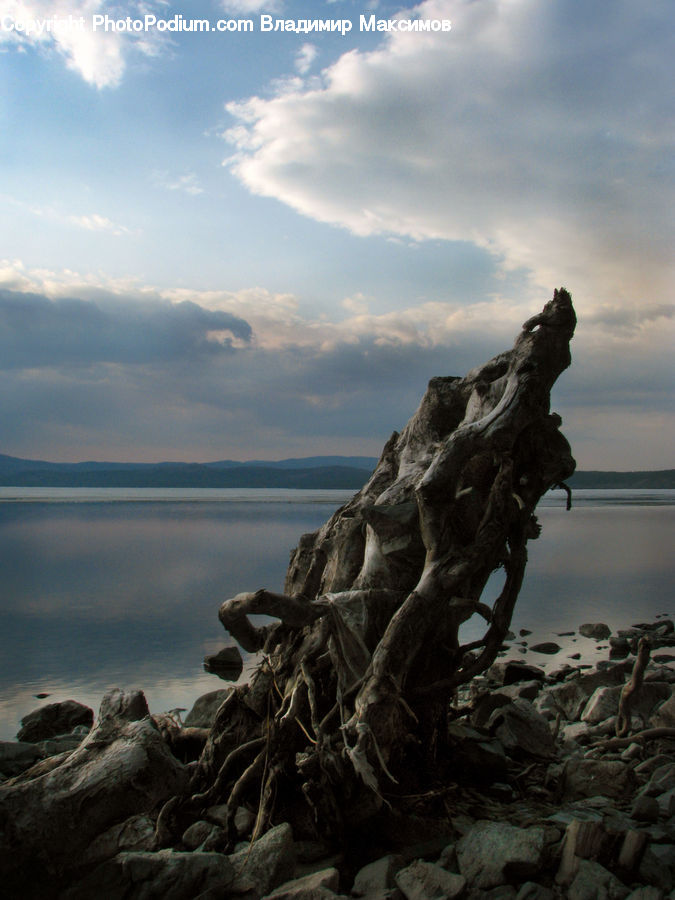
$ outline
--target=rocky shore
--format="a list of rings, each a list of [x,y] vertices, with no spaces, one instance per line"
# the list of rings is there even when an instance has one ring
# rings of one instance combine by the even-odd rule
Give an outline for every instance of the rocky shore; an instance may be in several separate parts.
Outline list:
[[[568,663],[550,672],[519,660],[515,641],[485,675],[475,679],[455,700],[448,727],[448,749],[454,776],[422,796],[395,794],[366,828],[356,826],[342,845],[307,840],[282,821],[254,841],[257,809],[240,806],[235,820],[240,844],[225,854],[225,808],[205,805],[185,828],[178,844],[170,837],[171,798],[184,791],[217,710],[232,689],[205,694],[181,723],[177,713],[150,715],[143,693],[109,692],[94,722],[94,711],[74,701],[43,706],[23,719],[16,741],[0,743],[0,871],[6,896],[90,900],[160,900],[223,898],[306,900],[352,897],[428,900],[448,898],[611,900],[654,900],[675,896],[675,673],[668,648],[675,647],[675,628],[668,618],[612,635],[603,623],[585,623],[578,633],[606,643],[610,656],[591,667]],[[620,707],[630,693],[629,726],[616,728]],[[642,647],[644,671],[628,691]],[[553,653],[555,643],[537,648],[539,654]]]

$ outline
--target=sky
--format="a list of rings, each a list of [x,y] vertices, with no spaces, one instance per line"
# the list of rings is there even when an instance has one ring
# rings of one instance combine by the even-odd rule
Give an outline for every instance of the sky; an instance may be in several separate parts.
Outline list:
[[[326,454],[377,455],[392,431],[404,427],[432,376],[461,375],[511,346],[522,325],[563,285],[571,292],[580,324],[572,343],[573,365],[558,381],[551,399],[581,469],[654,469],[674,467],[674,227],[673,4],[665,0],[580,3],[575,0],[429,0],[409,7],[386,0],[210,0],[111,2],[99,0],[0,0],[0,454],[62,461],[272,459]],[[303,31],[301,23],[313,19],[346,23],[340,29]],[[160,27],[198,19],[209,21],[208,33]]]

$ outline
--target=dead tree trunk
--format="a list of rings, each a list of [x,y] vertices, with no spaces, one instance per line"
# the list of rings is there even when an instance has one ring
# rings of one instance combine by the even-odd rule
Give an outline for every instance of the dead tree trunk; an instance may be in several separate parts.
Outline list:
[[[218,614],[224,626],[248,652],[262,651],[262,662],[251,684],[235,691],[220,710],[192,782],[192,806],[226,801],[232,815],[247,797],[259,809],[258,830],[266,828],[277,816],[330,832],[345,817],[369,816],[403,778],[410,785],[410,759],[420,780],[437,764],[443,747],[449,701],[457,687],[486,669],[494,660],[508,630],[527,562],[526,542],[540,534],[534,510],[542,494],[571,476],[576,465],[560,429],[561,419],[550,411],[550,391],[559,374],[570,365],[569,343],[577,323],[569,293],[561,288],[539,314],[526,322],[513,347],[463,377],[434,377],[419,407],[401,434],[393,433],[369,482],[316,533],[303,536],[291,558],[283,595],[261,590],[225,600]],[[462,644],[460,627],[474,615],[485,623],[482,638]],[[497,598],[482,597],[492,571],[504,569],[504,584]],[[280,623],[256,628],[247,617],[253,613],[274,616]]]

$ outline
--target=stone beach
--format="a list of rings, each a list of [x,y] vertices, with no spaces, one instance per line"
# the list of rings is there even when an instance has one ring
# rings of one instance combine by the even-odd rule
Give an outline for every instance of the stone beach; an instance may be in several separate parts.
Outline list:
[[[566,662],[555,670],[548,649],[542,651],[549,670],[517,658],[518,642],[505,646],[498,661],[455,698],[448,728],[448,749],[455,778],[437,785],[425,796],[397,797],[397,813],[381,814],[364,833],[357,826],[342,845],[306,841],[282,821],[251,843],[257,810],[241,805],[235,821],[240,843],[228,854],[222,852],[226,811],[219,806],[204,807],[184,830],[180,842],[166,846],[162,823],[167,799],[184,785],[217,711],[231,689],[216,690],[199,699],[182,724],[175,713],[151,716],[142,693],[112,692],[105,697],[95,724],[92,711],[74,701],[46,705],[24,718],[17,742],[0,742],[0,786],[1,872],[9,896],[120,900],[222,898],[309,900],[352,897],[427,900],[464,897],[527,900],[606,898],[646,900],[675,897],[675,671],[666,648],[675,647],[675,628],[668,618],[612,634],[604,623],[584,623],[578,633],[608,643],[609,657],[588,668]],[[630,734],[615,737],[621,691],[632,672],[640,638],[647,638],[653,654],[633,703]],[[102,753],[98,770],[88,759]],[[80,790],[79,806],[70,800]]]

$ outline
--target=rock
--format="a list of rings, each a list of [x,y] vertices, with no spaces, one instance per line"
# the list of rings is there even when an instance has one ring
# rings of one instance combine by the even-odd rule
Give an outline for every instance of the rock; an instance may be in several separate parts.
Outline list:
[[[658,845],[654,844],[650,844],[645,850],[641,859],[638,876],[641,882],[658,887],[668,893],[673,887],[673,880],[671,872],[671,867],[658,856],[654,851]]]
[[[650,719],[650,725],[653,727],[675,727],[675,694],[671,694],[671,696],[658,706],[653,712]]]
[[[214,830],[218,830],[223,831],[218,826],[204,820],[198,820],[188,827],[182,836],[182,844],[189,850],[197,850],[210,836]]]
[[[598,640],[602,640],[610,637],[611,631],[609,627],[604,623],[586,623],[579,626],[579,632],[582,636]]]
[[[122,851],[149,851],[154,849],[155,843],[155,823],[147,814],[139,814],[131,817],[109,829],[94,839],[78,860],[78,865],[83,868],[100,865],[104,861],[113,857]]]
[[[484,728],[495,709],[508,705],[511,701],[510,697],[503,693],[503,689],[486,693],[481,696],[476,700],[470,721],[475,728]]]
[[[530,651],[547,655],[553,655],[559,652],[562,648],[555,642],[543,642],[530,646]]]
[[[655,797],[675,787],[675,763],[667,763],[656,768],[652,773],[647,785],[643,788],[642,793],[650,796]]]
[[[263,900],[322,900],[335,897],[339,886],[339,873],[336,868],[330,867],[284,883],[263,898]]]
[[[626,832],[620,849],[617,861],[619,871],[627,873],[628,877],[626,880],[633,881],[633,877],[637,870],[645,847],[647,842],[647,835],[642,831],[638,831],[631,829]]]
[[[551,889],[534,882],[527,882],[520,887],[515,900],[555,900],[555,894]]]
[[[37,746],[40,748],[45,758],[72,751],[78,748],[84,739],[83,735],[77,733],[57,735],[52,738],[38,742]]]
[[[544,842],[544,829],[539,826],[520,828],[503,822],[479,821],[458,841],[456,849],[461,873],[474,888],[490,888],[510,882],[520,882],[535,877],[543,866]]]
[[[224,648],[216,654],[204,657],[204,668],[206,671],[216,675],[220,678],[227,681],[236,681],[239,677],[243,669],[243,660],[239,648],[234,646]]]
[[[675,815],[675,788],[674,788],[660,795],[656,798],[659,809],[659,814],[666,819],[668,819]]]
[[[529,629],[525,628],[521,628],[519,631],[519,635],[522,637],[526,637],[532,633]]]
[[[146,699],[143,691],[126,691],[116,688],[106,693],[102,700],[99,712],[98,721],[102,722],[107,719],[116,719],[126,721],[139,721],[150,715]]]
[[[235,875],[230,858],[220,853],[182,852],[171,850],[163,850],[156,852],[124,852],[107,861],[69,889],[60,895],[59,900],[91,900],[96,897],[112,900],[126,900],[131,897],[141,900],[191,900],[211,889],[219,888],[224,891],[232,884]]]
[[[629,889],[610,872],[597,862],[584,859],[580,861],[578,872],[568,890],[567,900],[598,900],[598,898],[607,898],[607,900],[623,900],[629,893]]]
[[[28,769],[36,762],[44,757],[44,753],[41,747],[34,743],[20,741],[16,742],[0,741],[0,773],[8,777],[15,776]]]
[[[571,799],[586,797],[594,797],[598,795],[615,799],[623,799],[629,796],[634,790],[636,783],[636,778],[631,768],[625,763],[619,760],[585,759],[571,758],[566,762],[563,779],[565,797]]]
[[[596,670],[585,674],[577,675],[561,684],[555,685],[549,689],[549,693],[564,716],[570,721],[574,721],[578,719],[588,700],[597,688],[623,684],[626,673],[632,671],[632,662],[615,664],[603,670]]]
[[[621,685],[612,687],[600,687],[596,689],[587,702],[581,714],[581,720],[590,724],[597,724],[612,716],[617,714],[620,696],[623,689]]]
[[[21,720],[22,727],[17,735],[18,741],[33,743],[70,732],[76,725],[85,725],[89,727],[93,726],[94,714],[92,709],[74,700],[69,700],[61,702],[49,704],[33,711]]]
[[[252,832],[256,819],[256,814],[247,808],[240,805],[235,812],[234,823],[236,832],[239,837],[244,837]]]
[[[518,699],[507,706],[495,710],[488,721],[487,728],[500,740],[506,751],[515,751],[537,756],[548,757],[553,755],[555,748],[554,739],[546,719],[536,711],[533,705],[528,700]]]
[[[601,820],[587,821],[575,816],[567,825],[561,851],[560,863],[555,878],[556,884],[568,885],[574,880],[579,869],[580,860],[592,858],[598,856],[607,842],[607,835]]]
[[[641,758],[643,751],[641,745],[637,743],[631,743],[626,749],[622,751],[621,756],[622,760],[627,761],[637,760]]]
[[[631,812],[631,817],[637,821],[641,821],[655,823],[659,817],[659,803],[655,797],[644,795],[639,795],[634,802]]]
[[[232,888],[234,892],[246,890],[251,883],[259,895],[263,896],[293,877],[295,868],[296,858],[291,827],[288,823],[283,823],[271,829],[252,844],[229,857],[236,875]]]
[[[390,854],[372,862],[359,870],[354,880],[352,888],[352,894],[358,897],[367,897],[373,900],[383,896],[389,890],[395,886],[395,875],[405,864],[402,856]]]
[[[520,682],[505,686],[496,691],[494,695],[500,695],[508,697],[510,699],[516,699],[520,698],[532,701],[536,698],[540,691],[542,686],[540,680],[531,680],[524,682]]]
[[[395,877],[396,884],[407,900],[433,900],[440,897],[452,900],[461,896],[466,887],[466,880],[463,876],[448,872],[440,866],[421,860],[417,860],[397,873]]]
[[[38,877],[47,881],[78,866],[81,856],[95,838],[131,816],[144,813],[184,789],[187,777],[184,767],[171,753],[151,719],[132,722],[105,716],[97,725],[79,747],[56,767],[40,776],[0,787],[0,819],[3,823],[4,833],[0,849],[0,868],[4,876],[4,887],[10,891],[17,884],[21,885],[20,895],[27,896],[33,881]]]
[[[188,727],[195,727],[210,728],[213,723],[216,714],[220,706],[232,691],[232,687],[223,689],[212,691],[202,695],[197,699],[185,718],[184,724]]]
[[[636,889],[629,894],[626,900],[663,900],[664,894],[662,890],[653,886],[643,886]]]
[[[518,660],[506,660],[494,663],[487,672],[488,676],[499,683],[505,686],[523,681],[529,681],[533,679],[543,681],[545,677],[545,672],[541,669],[537,667],[528,665]]]

